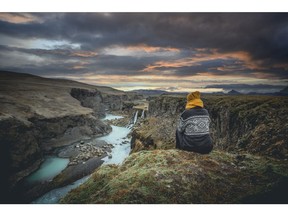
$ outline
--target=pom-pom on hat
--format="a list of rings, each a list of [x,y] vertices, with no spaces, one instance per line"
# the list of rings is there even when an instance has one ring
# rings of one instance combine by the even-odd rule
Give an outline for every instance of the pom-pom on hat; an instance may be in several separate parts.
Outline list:
[[[187,103],[185,108],[188,109],[189,109],[199,106],[197,107],[202,107],[203,109],[204,105],[203,102],[200,98],[200,92],[198,91],[194,91],[196,92],[192,92],[187,95]]]

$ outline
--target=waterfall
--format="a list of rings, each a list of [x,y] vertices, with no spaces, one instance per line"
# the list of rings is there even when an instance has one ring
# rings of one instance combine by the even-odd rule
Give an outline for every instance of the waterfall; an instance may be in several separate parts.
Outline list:
[[[134,121],[133,123],[134,125],[137,121],[138,115],[138,110],[137,110],[134,117]]]
[[[127,128],[131,128],[130,129],[136,124],[138,117],[138,112],[139,112],[137,109],[135,113],[130,120],[129,124],[125,127]],[[144,116],[144,109],[141,116],[142,119]]]
[[[145,118],[145,110],[143,109],[141,116],[141,118]]]

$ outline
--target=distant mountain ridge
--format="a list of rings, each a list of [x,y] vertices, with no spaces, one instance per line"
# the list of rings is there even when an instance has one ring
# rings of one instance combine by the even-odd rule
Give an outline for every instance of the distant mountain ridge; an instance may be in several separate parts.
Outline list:
[[[232,89],[232,90],[227,93],[227,94],[232,95],[239,95],[243,94],[237,91]]]
[[[288,94],[288,86],[277,92],[270,92],[272,93],[266,92],[263,93],[259,92],[252,92],[244,93],[239,90],[232,89],[226,93],[222,92],[210,92],[212,93],[206,92],[200,92],[204,95],[227,95],[258,95],[283,96],[287,96]],[[136,89],[138,90],[133,90],[128,92],[132,92],[147,96],[168,95],[181,95],[190,93],[188,92],[170,92],[163,90],[159,90],[141,89]]]
[[[189,93],[190,92],[171,92],[163,90],[158,90],[143,89],[139,89],[135,90],[129,91],[132,92],[140,94],[147,96],[151,96],[164,95],[183,95],[183,94],[185,95]]]
[[[159,95],[169,93],[169,92],[162,90],[157,90],[141,89],[136,89],[138,90],[133,90],[129,92],[134,92],[140,94],[149,96],[154,95]]]
[[[250,92],[246,94],[248,95],[263,95],[278,96],[288,96],[288,87],[285,87],[285,88],[277,92],[271,93],[266,93]]]

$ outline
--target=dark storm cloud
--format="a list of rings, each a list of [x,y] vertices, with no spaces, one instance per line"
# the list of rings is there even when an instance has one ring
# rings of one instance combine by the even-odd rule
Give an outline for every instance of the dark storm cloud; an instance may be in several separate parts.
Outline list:
[[[64,58],[66,57],[67,59],[72,57],[77,55],[70,50],[66,49],[55,49],[51,50],[45,49],[28,49],[24,48],[12,47],[0,45],[0,51],[4,52],[5,51],[11,52],[15,51],[20,52],[24,54],[30,54],[38,56],[49,56],[53,58]],[[76,57],[80,57],[82,56],[78,56]]]
[[[152,56],[140,57],[134,56],[122,56],[99,54],[93,52],[87,51],[76,50],[68,48],[66,49],[30,49],[15,47],[0,45],[0,56],[6,55],[11,52],[16,52],[20,53],[24,58],[26,53],[27,54],[43,58],[47,60],[51,64],[47,65],[40,65],[41,69],[39,71],[39,63],[32,64],[31,60],[29,65],[26,64],[21,66],[22,68],[13,67],[9,67],[10,70],[17,69],[16,72],[20,70],[25,72],[34,71],[33,67],[37,68],[39,74],[43,75],[56,74],[60,72],[62,74],[71,74],[87,72],[92,72],[99,75],[101,74],[112,75],[125,75],[134,76],[145,75],[149,75],[152,73],[148,72],[142,71],[147,65],[164,58],[162,57]],[[174,59],[176,56],[169,56],[165,58],[167,60]],[[4,69],[7,70],[7,67]]]
[[[238,62],[236,67],[234,66],[233,70],[225,71],[220,71],[216,68],[223,67],[223,65],[236,64],[234,60],[227,60],[217,59],[215,60],[210,60],[199,62],[198,61],[195,65],[187,66],[182,66],[177,68],[175,67],[167,67],[163,66],[157,67],[157,70],[162,71],[174,71],[169,75],[184,76],[188,76],[195,75],[202,72],[209,72],[214,73],[218,75],[227,75],[236,74],[240,73],[240,74],[252,72],[250,70],[246,68],[243,64],[241,64]],[[242,71],[245,70],[244,72]]]
[[[153,61],[151,58],[136,58],[129,56],[118,56],[106,55],[102,55],[104,56],[99,56],[99,58],[93,63],[95,67],[108,70],[113,69],[111,70],[119,69],[117,70],[127,71],[127,75],[131,71],[135,73],[135,75],[137,75],[137,71],[139,71],[145,68],[145,65]],[[143,74],[147,74],[149,73],[139,72],[139,73]]]
[[[266,60],[270,65],[279,62],[285,62],[288,57],[288,13],[195,13],[114,13],[106,15],[102,13],[70,13],[66,14],[56,13],[41,13],[35,15],[44,20],[41,24],[36,22],[21,24],[16,24],[0,21],[0,33],[12,36],[26,38],[34,37],[52,39],[65,39],[72,42],[79,43],[86,49],[95,49],[115,44],[120,45],[127,45],[145,43],[154,46],[169,46],[181,48],[217,48],[223,52],[227,52],[241,50],[248,51],[254,59]]]
[[[118,75],[129,76],[154,75],[175,76],[182,78],[204,72],[214,75],[254,77],[256,72],[259,77],[278,79],[288,79],[288,13],[112,13],[108,14],[102,13],[35,13],[24,22],[26,14],[20,23],[13,22],[8,19],[0,21],[0,36],[5,34],[9,38],[27,40],[44,39],[49,40],[64,41],[64,44],[54,44],[48,49],[25,47],[25,43],[20,47],[14,44],[2,44],[0,48],[1,56],[9,54],[2,62],[1,69],[5,69],[42,75],[61,74],[66,75],[93,73],[99,75]],[[176,48],[180,51],[172,51],[170,55],[165,55],[165,51],[158,51],[148,52],[137,56],[133,50],[120,56],[114,53],[105,52],[105,49],[119,47],[134,48],[143,44],[148,47]],[[19,64],[12,58],[15,52],[19,55],[15,56],[24,63],[27,58],[27,64]],[[6,60],[16,64],[5,65]],[[181,64],[181,61],[185,62],[189,58],[191,62]],[[227,57],[232,52],[239,54]],[[32,57],[39,57],[38,62]],[[173,66],[173,61],[179,65]],[[77,44],[78,48],[71,46]],[[21,17],[21,13],[16,15]]]
[[[44,57],[47,59],[47,63],[41,65],[41,70],[39,70],[39,63],[37,62],[34,63],[27,61],[27,64],[23,65],[20,67],[11,66],[9,67],[2,67],[3,70],[6,70],[24,72],[42,75],[54,75],[58,74],[65,75],[70,75],[82,73],[94,73],[98,75],[127,75],[131,76],[148,75],[152,73],[140,71],[144,69],[146,64],[153,62],[155,58],[149,57],[142,59],[129,56],[98,55],[94,56],[89,56],[88,54],[84,57],[78,56],[78,51],[59,49],[52,50],[38,49],[27,49],[0,45],[0,57],[4,55],[8,52],[18,52],[21,54],[30,54],[35,55],[40,57]]]
[[[36,75],[41,76],[61,75],[72,75],[74,74],[70,67],[71,66],[73,66],[69,64],[54,63],[56,64],[44,65],[42,65],[40,71],[36,64],[27,64],[20,67],[14,66],[1,67],[1,70],[6,71],[10,71],[15,72],[15,71],[23,73],[27,73]],[[84,73],[86,72],[85,69],[78,69],[77,72]]]
[[[64,37],[61,35],[60,26],[59,24],[51,22],[52,21],[47,21],[43,23],[33,23],[35,22],[29,23],[12,23],[1,21],[0,22],[0,30],[1,34],[4,34],[12,37],[28,39],[26,38],[38,38],[55,39],[59,39]]]
[[[154,70],[158,72],[163,72],[166,76],[189,77],[187,76],[199,75],[202,73],[209,73],[210,75],[225,76],[239,76],[250,77],[255,78],[255,73],[256,71],[247,67],[245,62],[240,61],[235,59],[222,59],[220,58],[213,60],[198,61],[190,66],[188,61],[188,66],[184,65],[180,66],[169,64],[172,66],[165,66],[165,62],[163,65],[155,66]],[[261,68],[261,74],[257,74],[257,76],[271,78],[276,79],[280,78],[284,79],[288,79],[288,73],[280,69],[273,69],[273,73],[269,70]]]
[[[37,63],[33,64],[27,64],[20,66],[22,67],[17,66],[1,67],[1,70],[8,71],[14,71],[27,73],[31,73],[37,75],[43,76],[58,75],[75,75],[92,73],[96,75],[107,75],[107,76],[111,75],[132,76],[138,76],[149,75],[152,73],[146,72],[138,72],[134,70],[142,67],[136,64],[134,65],[130,63],[123,66],[123,62],[119,61],[119,62],[105,62],[98,63],[98,61],[85,64],[81,64],[81,62],[64,62],[60,60],[51,64],[43,64],[39,69],[39,65]]]

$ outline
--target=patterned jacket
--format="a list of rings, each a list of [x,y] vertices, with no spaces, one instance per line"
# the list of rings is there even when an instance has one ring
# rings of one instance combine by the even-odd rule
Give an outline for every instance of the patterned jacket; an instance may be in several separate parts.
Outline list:
[[[213,147],[212,140],[210,136],[209,129],[210,122],[211,122],[208,111],[204,108],[197,107],[184,111],[181,115],[178,126],[177,131],[177,138],[176,143],[177,141],[176,148],[178,145],[178,148],[190,151],[194,151],[202,153],[206,153],[211,151]]]

